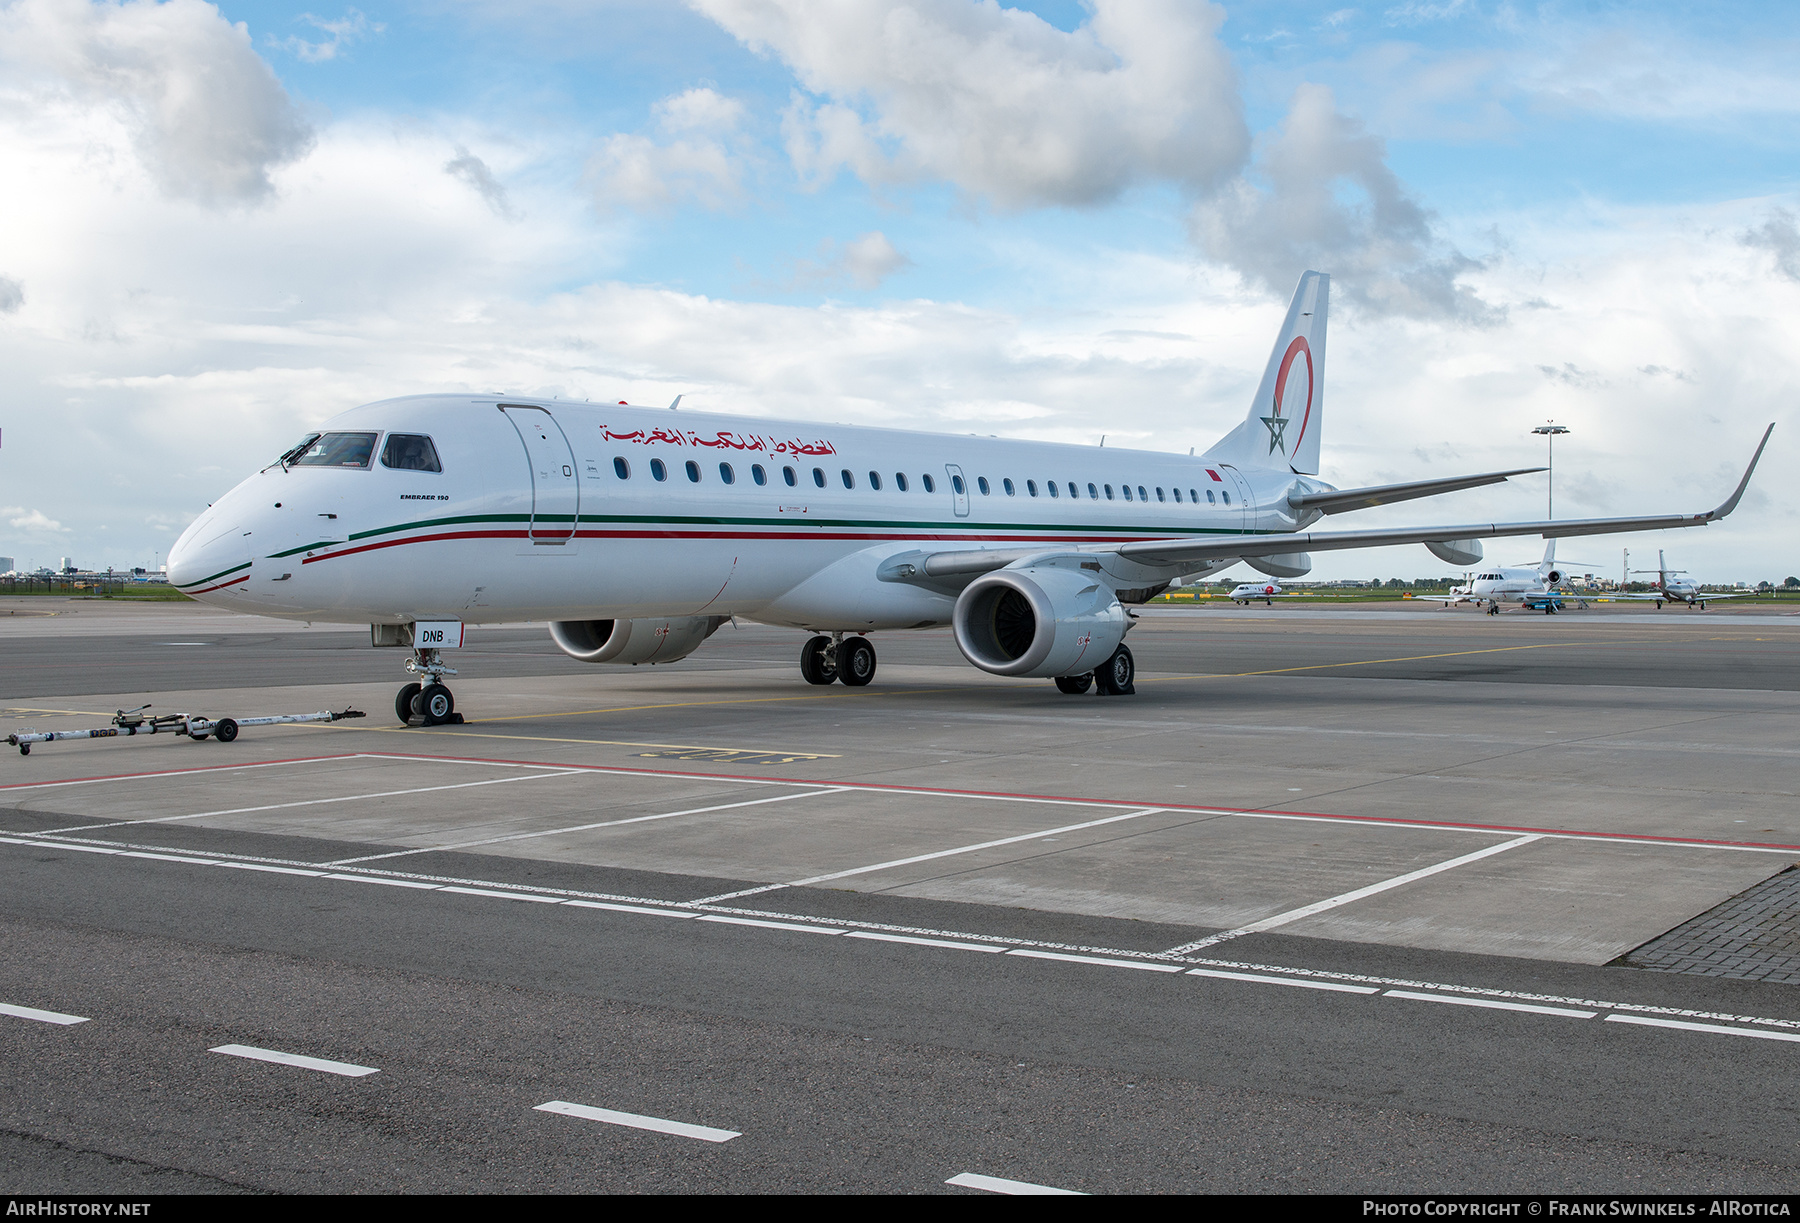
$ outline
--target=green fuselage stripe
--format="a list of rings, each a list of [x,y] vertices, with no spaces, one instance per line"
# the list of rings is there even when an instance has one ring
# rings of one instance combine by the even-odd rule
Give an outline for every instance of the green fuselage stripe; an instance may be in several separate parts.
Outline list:
[[[248,569],[252,563],[247,561],[204,578],[180,584],[181,587],[202,585],[243,569]]]
[[[997,531],[1024,531],[1062,533],[1127,533],[1164,537],[1176,535],[1196,536],[1276,533],[1262,530],[1154,525],[974,522],[965,519],[924,521],[810,518],[803,522],[790,518],[648,515],[581,515],[575,521],[579,524],[622,524],[703,527],[731,526],[793,529],[798,533],[806,528],[881,529],[940,532],[951,529],[985,534]],[[349,534],[352,542],[415,529],[487,523],[530,523],[534,517],[524,514],[454,516],[415,521]],[[571,522],[570,515],[538,515],[538,522]],[[278,555],[286,556],[306,549],[298,548]]]

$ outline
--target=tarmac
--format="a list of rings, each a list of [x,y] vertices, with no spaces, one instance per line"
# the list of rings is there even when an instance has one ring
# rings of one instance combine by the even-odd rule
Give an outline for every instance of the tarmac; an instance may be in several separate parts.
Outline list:
[[[1751,943],[1792,889],[1767,883],[1800,860],[1794,719],[1800,708],[1800,619],[1748,608],[1486,617],[1455,608],[1150,608],[1133,632],[1138,695],[1075,697],[968,668],[945,632],[876,635],[881,671],[868,689],[810,688],[797,675],[801,634],[735,625],[672,667],[590,668],[559,655],[541,625],[472,628],[453,683],[464,725],[406,729],[391,714],[404,651],[370,649],[366,630],[284,624],[197,607],[19,599],[0,605],[0,730],[98,727],[119,707],[238,717],[354,706],[370,716],[329,725],[248,729],[231,745],[166,738],[44,744],[0,769],[0,922],[15,953],[0,965],[0,1004],[86,1019],[73,1025],[0,1015],[24,1040],[0,1102],[8,1190],[152,1183],[225,1190],[980,1190],[980,1177],[1074,1190],[1613,1191],[1792,1187],[1798,1135],[1766,1081],[1800,1051],[1791,948]],[[1766,966],[1758,979],[1730,975],[1702,937],[1682,937],[1680,957],[1633,952],[1728,912],[1733,954]],[[215,1052],[226,1044],[376,1070],[360,1076]],[[595,1110],[734,1134],[716,1140],[589,1116]]]

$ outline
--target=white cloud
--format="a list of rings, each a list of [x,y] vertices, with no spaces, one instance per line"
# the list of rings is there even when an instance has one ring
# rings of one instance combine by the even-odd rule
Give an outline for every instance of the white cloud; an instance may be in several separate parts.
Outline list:
[[[24,287],[19,281],[0,275],[0,314],[16,312],[24,305]]]
[[[16,506],[0,507],[0,516],[6,517],[9,525],[16,530],[32,533],[67,533],[67,528],[57,521],[49,518],[40,510]]]
[[[383,33],[386,27],[383,23],[372,22],[359,10],[350,7],[341,18],[330,20],[322,19],[310,13],[301,14],[297,20],[306,22],[330,37],[319,41],[310,41],[294,35],[278,42],[271,37],[269,44],[288,51],[307,63],[319,63],[333,61],[348,47],[370,35]]]
[[[745,109],[741,101],[720,94],[711,88],[697,87],[658,101],[652,109],[660,126],[668,131],[716,134],[732,131],[742,123],[745,117]]]
[[[1329,88],[1306,84],[1297,90],[1282,129],[1264,139],[1252,177],[1242,178],[1228,190],[1198,202],[1190,217],[1197,242],[1210,254],[1271,291],[1286,293],[1307,267],[1334,272],[1340,297],[1383,313],[1491,321],[1493,311],[1458,279],[1479,265],[1447,246],[1435,233],[1431,215],[1411,197],[1386,163],[1384,142],[1338,111]]]
[[[791,287],[825,287],[847,284],[866,291],[873,291],[890,275],[912,264],[911,260],[897,249],[881,231],[872,231],[842,244],[830,238],[820,243],[818,260],[796,260]]]
[[[790,156],[804,179],[821,184],[845,167],[872,185],[939,178],[1003,208],[1103,204],[1138,183],[1169,180],[1195,192],[1208,189],[1235,171],[1248,145],[1234,70],[1216,35],[1225,13],[1214,5],[1176,0],[1094,0],[1092,18],[1074,32],[1062,32],[1031,13],[1001,7],[992,0],[849,0],[822,6],[800,0],[689,0],[754,50],[772,52],[791,68],[810,96],[797,96],[784,122]]]
[[[660,100],[653,108],[654,124],[665,139],[662,143],[647,135],[620,133],[607,138],[591,160],[589,167],[601,206],[662,211],[688,199],[710,208],[726,208],[743,198],[742,175],[749,156],[740,128],[746,113],[741,102],[701,86]]]
[[[197,0],[19,0],[0,12],[0,56],[12,75],[5,92],[13,106],[35,109],[55,102],[112,117],[122,125],[145,169],[167,194],[214,203],[257,202],[272,193],[271,171],[303,155],[313,139],[310,129],[267,64],[254,53],[246,26],[227,22],[213,5]]]

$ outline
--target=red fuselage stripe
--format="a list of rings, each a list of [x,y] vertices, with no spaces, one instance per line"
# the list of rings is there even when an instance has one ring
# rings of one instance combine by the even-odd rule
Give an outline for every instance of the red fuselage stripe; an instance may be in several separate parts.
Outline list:
[[[1160,536],[1052,536],[937,534],[888,534],[868,532],[835,532],[809,531],[799,528],[794,531],[734,531],[656,530],[581,531],[575,534],[577,539],[682,539],[832,541],[908,542],[917,541],[959,541],[1041,543],[1048,547],[1078,543],[1106,543],[1127,542]],[[530,537],[525,530],[444,532],[375,542],[302,559],[304,565],[369,551],[423,542],[494,538],[526,539]]]

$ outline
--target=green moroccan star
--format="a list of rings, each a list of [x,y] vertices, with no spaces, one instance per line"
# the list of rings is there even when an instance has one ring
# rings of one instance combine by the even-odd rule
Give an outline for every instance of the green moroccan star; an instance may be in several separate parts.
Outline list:
[[[1270,431],[1270,441],[1269,452],[1272,453],[1279,449],[1285,454],[1285,445],[1283,436],[1288,419],[1277,415],[1260,418]]]

